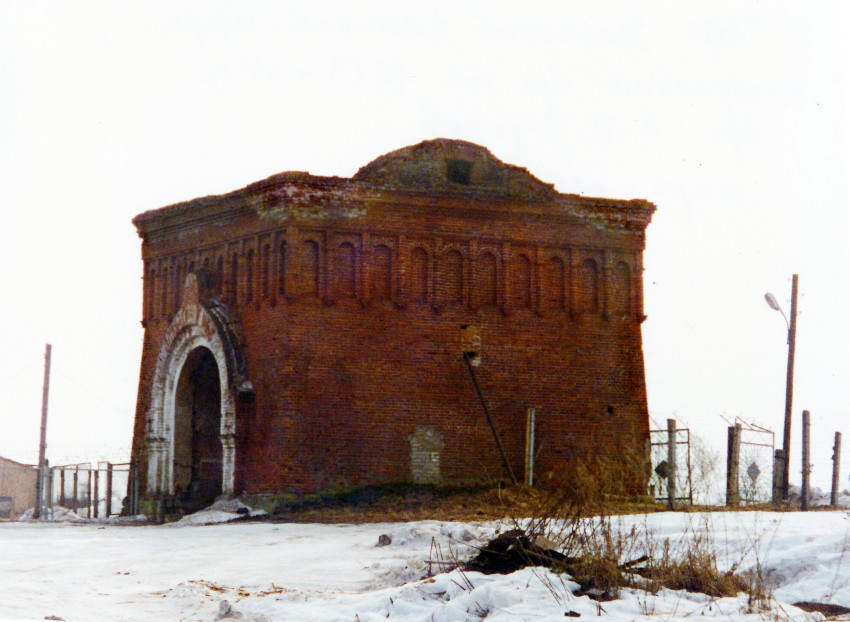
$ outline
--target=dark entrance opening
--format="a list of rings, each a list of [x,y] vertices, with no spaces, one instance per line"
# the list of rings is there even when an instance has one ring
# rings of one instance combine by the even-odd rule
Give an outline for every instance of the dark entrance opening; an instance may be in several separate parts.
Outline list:
[[[221,389],[218,366],[211,352],[207,348],[199,347],[190,353],[181,371],[175,394],[174,449],[174,478],[175,494],[187,512],[193,512],[210,505],[222,491],[222,447],[220,439],[221,409]]]

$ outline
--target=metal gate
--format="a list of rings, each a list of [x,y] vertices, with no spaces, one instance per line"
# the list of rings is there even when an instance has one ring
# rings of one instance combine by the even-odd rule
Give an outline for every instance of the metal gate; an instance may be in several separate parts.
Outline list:
[[[132,463],[115,464],[107,462],[99,462],[94,465],[90,463],[56,466],[49,469],[46,490],[50,492],[46,501],[49,508],[63,507],[83,518],[108,518],[125,512],[131,514],[138,513],[138,484],[135,470]]]
[[[733,448],[731,441],[729,446],[730,455],[728,459],[731,464],[737,458],[737,485],[740,504],[747,505],[763,504],[771,502],[773,495],[774,448],[775,436],[774,431],[736,419],[735,425],[729,430],[736,430],[738,435],[737,457],[732,452]]]
[[[650,430],[649,450],[650,466],[649,495],[655,498],[656,502],[665,503],[671,507],[677,504],[692,504],[690,433],[688,428],[677,428],[675,419],[668,419],[668,429]]]

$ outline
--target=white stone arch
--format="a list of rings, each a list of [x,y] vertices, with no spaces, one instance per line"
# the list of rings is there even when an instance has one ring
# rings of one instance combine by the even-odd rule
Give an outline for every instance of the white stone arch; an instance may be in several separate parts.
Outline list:
[[[236,408],[236,393],[231,378],[237,378],[239,370],[233,370],[238,358],[233,355],[234,346],[232,336],[222,324],[220,313],[213,313],[200,302],[198,281],[194,274],[188,274],[185,281],[183,303],[169,326],[162,343],[154,371],[151,396],[146,422],[147,460],[147,495],[174,495],[175,396],[180,375],[189,355],[202,346],[210,351],[218,367],[220,390],[220,439],[222,446],[222,494],[228,496],[234,495]],[[250,382],[244,381],[240,390],[250,390]]]

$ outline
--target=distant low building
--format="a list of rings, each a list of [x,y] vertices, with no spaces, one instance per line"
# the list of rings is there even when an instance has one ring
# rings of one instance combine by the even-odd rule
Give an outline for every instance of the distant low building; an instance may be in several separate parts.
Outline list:
[[[22,464],[6,458],[0,457],[0,518],[16,518],[35,505],[36,487],[38,471],[36,466]]]
[[[447,484],[523,477],[527,407],[536,407],[535,473],[556,475],[578,461],[605,461],[620,468],[629,490],[640,493],[644,483],[648,417],[641,336],[645,230],[656,207],[644,200],[599,199],[560,193],[524,169],[501,162],[482,146],[437,138],[374,159],[350,179],[286,172],[222,196],[203,197],[136,216],[144,263],[143,348],[132,454],[141,471],[141,498],[185,510],[197,508],[224,494],[254,499],[306,495],[398,482]],[[475,389],[473,371],[504,450],[500,452]]]

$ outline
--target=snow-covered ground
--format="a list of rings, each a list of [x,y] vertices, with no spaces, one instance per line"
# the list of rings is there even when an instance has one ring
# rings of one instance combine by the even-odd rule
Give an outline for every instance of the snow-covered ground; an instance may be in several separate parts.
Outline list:
[[[640,590],[623,590],[619,600],[601,603],[572,595],[570,579],[530,567],[507,576],[455,571],[427,578],[432,543],[439,544],[445,557],[451,549],[465,553],[494,534],[498,524],[425,522],[352,525],[286,524],[240,522],[198,526],[199,520],[160,526],[125,526],[88,522],[0,522],[0,620],[137,621],[217,620],[270,621],[278,620],[363,622],[380,620],[443,621],[475,620],[512,621],[563,620],[567,617],[605,618],[613,622],[655,619],[774,620],[820,620],[822,615],[805,613],[784,603],[815,601],[850,606],[850,514],[846,510],[803,513],[748,512],[703,514],[667,513],[613,519],[618,528],[637,531],[636,542],[677,545],[695,534],[712,543],[722,565],[749,568],[758,564],[771,582],[777,601],[769,611],[752,611],[745,596],[719,599],[664,589],[656,595]],[[382,533],[391,536],[391,545],[376,546]]]

